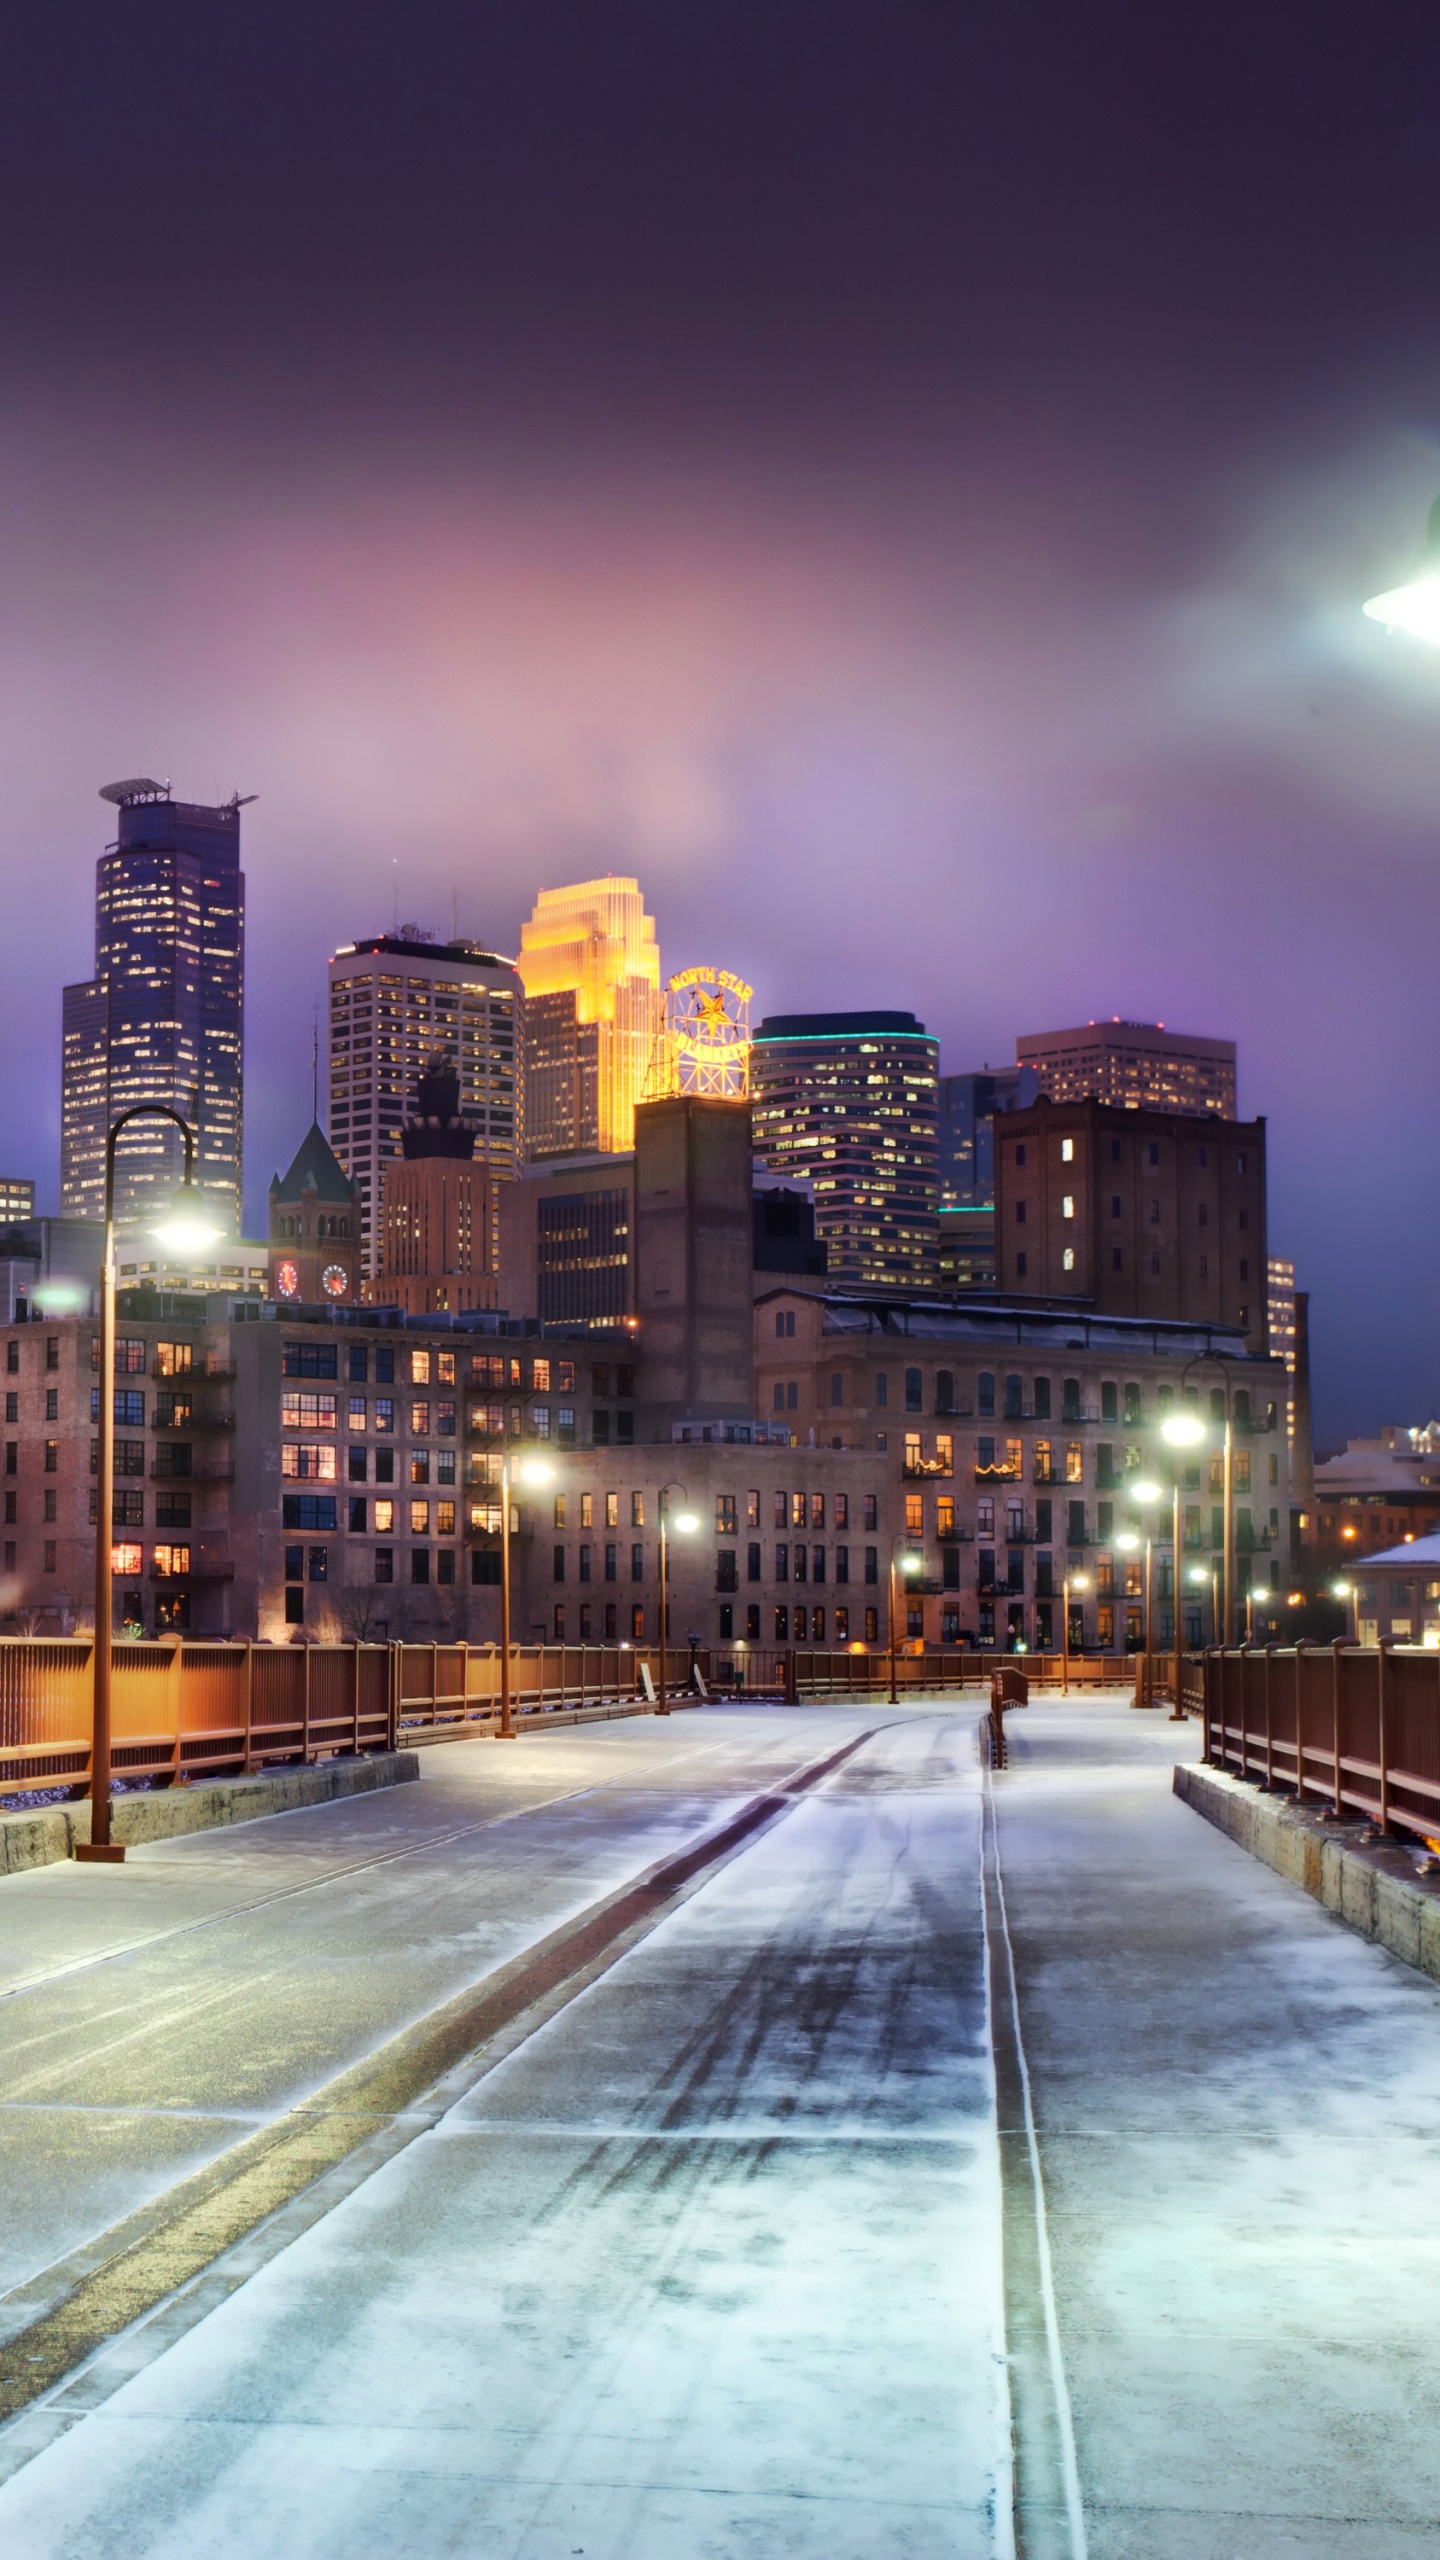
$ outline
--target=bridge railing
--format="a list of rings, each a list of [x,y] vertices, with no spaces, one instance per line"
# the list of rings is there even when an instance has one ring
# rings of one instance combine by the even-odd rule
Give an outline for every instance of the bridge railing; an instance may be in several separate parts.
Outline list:
[[[1366,1818],[1388,1831],[1398,1829],[1440,1846],[1440,1649],[1386,1645],[1361,1647],[1339,1643],[1329,1646],[1217,1649],[1204,1654],[1202,1672],[1205,1759],[1211,1764],[1349,1818]]]

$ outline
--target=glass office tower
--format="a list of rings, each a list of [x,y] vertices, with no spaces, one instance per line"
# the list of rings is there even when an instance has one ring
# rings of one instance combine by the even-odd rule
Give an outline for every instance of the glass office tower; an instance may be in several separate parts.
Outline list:
[[[937,1279],[938,1138],[937,1131],[938,1044],[912,1014],[888,1011],[770,1018],[760,1023],[751,1042],[751,1081],[755,1151],[771,1172],[787,1179],[802,1175],[812,1184],[816,1234],[826,1245],[830,1280],[860,1287],[930,1289]]]
[[[240,868],[240,798],[217,807],[175,801],[167,787],[146,779],[113,784],[100,793],[118,809],[118,837],[97,864],[96,966],[92,980],[64,988],[63,1004],[61,1209],[68,1217],[102,1217],[106,1139],[115,1118],[134,1102],[162,1102],[181,1113],[197,1131],[196,1180],[229,1231],[238,1234],[242,1217],[244,880]],[[117,1146],[115,1216],[122,1222],[156,1215],[183,1177],[183,1144],[179,1131],[148,1118],[124,1132]]]

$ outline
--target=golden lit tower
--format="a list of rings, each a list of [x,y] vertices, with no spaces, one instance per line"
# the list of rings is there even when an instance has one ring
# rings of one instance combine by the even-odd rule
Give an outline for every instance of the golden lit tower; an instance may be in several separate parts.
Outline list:
[[[623,1154],[634,1145],[634,1108],[645,1092],[657,1041],[664,1038],[666,1016],[654,927],[634,878],[609,877],[539,893],[533,914],[523,928],[518,966],[525,992],[526,1152],[533,1159],[586,1150]]]

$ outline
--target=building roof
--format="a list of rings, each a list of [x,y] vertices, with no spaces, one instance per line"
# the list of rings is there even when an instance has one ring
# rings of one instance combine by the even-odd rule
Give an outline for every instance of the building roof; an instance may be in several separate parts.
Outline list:
[[[298,1200],[305,1191],[313,1189],[319,1198],[350,1205],[355,1188],[341,1166],[318,1123],[313,1122],[284,1179],[274,1176],[269,1187],[269,1196],[272,1201]]]
[[[1440,1568],[1440,1534],[1416,1538],[1368,1556],[1347,1559],[1347,1570],[1375,1566],[1408,1566],[1410,1570]]]
[[[754,1042],[776,1039],[799,1040],[818,1040],[867,1035],[931,1037],[913,1013],[898,1011],[861,1011],[851,1012],[766,1017],[751,1034]]]
[[[756,1304],[788,1294],[820,1307],[822,1333],[865,1333],[921,1341],[987,1341],[991,1346],[1032,1344],[1056,1352],[1064,1348],[1150,1351],[1155,1356],[1236,1361],[1284,1372],[1280,1355],[1254,1352],[1243,1330],[1202,1320],[1160,1319],[1094,1313],[1089,1303],[967,1290],[951,1298],[940,1293],[912,1296],[838,1287],[824,1292],[788,1290],[783,1282],[758,1296]]]

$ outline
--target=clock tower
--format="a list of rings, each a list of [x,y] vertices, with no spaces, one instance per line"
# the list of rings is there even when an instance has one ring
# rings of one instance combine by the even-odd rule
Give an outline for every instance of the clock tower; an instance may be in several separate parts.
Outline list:
[[[283,1180],[277,1174],[269,1186],[269,1292],[279,1303],[356,1304],[359,1299],[361,1232],[359,1187],[345,1173],[320,1128],[314,1122]]]

